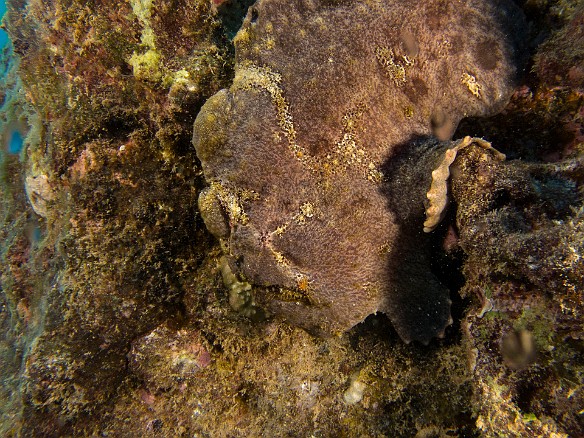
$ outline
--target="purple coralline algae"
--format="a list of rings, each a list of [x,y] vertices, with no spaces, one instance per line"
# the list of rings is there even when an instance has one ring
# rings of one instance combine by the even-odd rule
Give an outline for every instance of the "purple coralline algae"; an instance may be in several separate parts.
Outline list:
[[[125,2],[70,0],[9,0],[3,25],[13,41],[0,55],[0,125],[3,145],[0,160],[0,437],[104,436],[238,436],[399,437],[584,436],[584,256],[584,32],[584,6],[580,0],[415,2],[382,0],[274,1],[230,0],[132,0]],[[390,315],[374,315],[338,336],[315,336],[311,333],[339,332],[379,308]],[[527,59],[509,103],[505,104],[521,54]],[[193,124],[205,100],[228,87],[207,103],[197,120],[195,138],[202,166],[191,144]],[[9,143],[12,132],[22,133],[22,151],[11,154]],[[453,321],[443,338],[421,345],[442,332],[451,312]],[[247,22],[232,43],[250,6]],[[527,26],[513,4],[521,5]]]
[[[523,20],[511,1],[468,1],[457,3],[434,0],[419,2],[414,8],[406,1],[363,2],[312,0],[259,0],[249,11],[243,26],[235,38],[236,62],[234,83],[208,100],[196,119],[193,141],[209,187],[199,196],[199,206],[208,229],[220,240],[232,271],[259,287],[260,298],[270,311],[316,333],[341,333],[378,311],[386,313],[402,340],[426,342],[442,333],[451,320],[449,292],[430,271],[423,228],[424,200],[432,169],[437,164],[432,151],[417,154],[414,140],[432,135],[442,140],[449,139],[463,116],[486,116],[500,111],[509,98],[518,63],[518,37],[524,30]]]

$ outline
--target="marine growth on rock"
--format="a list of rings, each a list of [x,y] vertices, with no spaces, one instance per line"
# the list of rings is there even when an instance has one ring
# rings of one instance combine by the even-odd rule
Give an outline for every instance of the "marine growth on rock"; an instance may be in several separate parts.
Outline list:
[[[387,314],[402,340],[426,342],[442,334],[451,319],[449,292],[430,272],[423,228],[425,195],[430,186],[431,170],[439,164],[444,148],[434,150],[419,138],[434,136],[443,141],[450,138],[462,117],[488,115],[500,110],[509,97],[517,70],[517,43],[525,27],[511,0],[449,2],[438,0],[419,1],[414,9],[408,1],[259,0],[249,11],[243,26],[235,38],[236,64],[234,83],[208,100],[195,121],[193,141],[209,187],[199,197],[199,206],[208,229],[220,239],[232,270],[259,287],[265,306],[294,323],[317,333],[337,333],[348,329],[378,310]]]

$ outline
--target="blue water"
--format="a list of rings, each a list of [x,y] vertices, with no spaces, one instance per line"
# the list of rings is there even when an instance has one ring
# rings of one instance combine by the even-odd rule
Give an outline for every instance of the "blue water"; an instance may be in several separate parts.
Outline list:
[[[8,41],[8,37],[7,33],[3,30],[0,29],[0,49],[7,45]],[[0,19],[3,17],[6,11],[6,7],[5,0],[1,0],[3,1],[0,1]]]
[[[21,150],[23,145],[23,139],[21,133],[18,131],[14,131],[11,135],[10,140],[8,144],[8,152],[12,154],[16,154],[20,153]]]

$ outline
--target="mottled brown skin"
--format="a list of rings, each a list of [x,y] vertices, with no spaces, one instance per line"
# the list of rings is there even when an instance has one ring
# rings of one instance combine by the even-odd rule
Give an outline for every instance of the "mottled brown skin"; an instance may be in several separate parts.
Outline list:
[[[232,266],[254,284],[269,287],[269,307],[296,324],[320,332],[342,332],[378,310],[387,313],[402,340],[427,342],[442,333],[450,319],[448,291],[429,272],[422,233],[424,188],[434,162],[425,158],[426,167],[412,166],[412,157],[399,162],[421,177],[409,186],[388,183],[397,171],[391,158],[415,137],[432,135],[449,139],[461,118],[468,115],[485,115],[498,111],[507,99],[515,73],[513,45],[504,35],[512,33],[513,9],[509,1],[468,1],[461,4],[436,0],[420,2],[414,8],[406,1],[354,2],[264,0],[254,4],[236,38],[236,75],[232,87],[207,100],[196,121],[193,141],[210,187],[198,202],[208,227],[224,244]]]

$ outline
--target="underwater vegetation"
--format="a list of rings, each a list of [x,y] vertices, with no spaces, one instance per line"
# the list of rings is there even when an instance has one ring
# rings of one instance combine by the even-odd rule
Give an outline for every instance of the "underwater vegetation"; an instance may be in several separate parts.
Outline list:
[[[406,1],[292,0],[132,0],[121,3],[69,0],[9,0],[4,25],[13,43],[2,50],[0,185],[0,436],[254,436],[379,437],[579,436],[584,434],[584,299],[584,5],[578,1],[421,1],[415,9]]]

